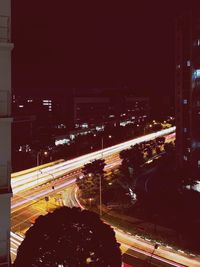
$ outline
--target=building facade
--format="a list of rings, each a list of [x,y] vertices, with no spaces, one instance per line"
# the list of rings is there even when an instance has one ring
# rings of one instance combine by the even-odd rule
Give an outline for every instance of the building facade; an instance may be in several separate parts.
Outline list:
[[[12,192],[11,191],[10,181],[11,173],[11,125],[12,121],[11,114],[11,51],[13,47],[10,37],[10,25],[11,13],[10,0],[0,0],[0,266],[5,267],[11,266],[10,265],[10,201]]]
[[[98,92],[90,90],[87,94],[79,93],[66,97],[65,94],[54,96],[56,95],[25,95],[13,95],[12,102],[12,113],[14,117],[13,130],[13,149],[20,149],[20,147],[28,144],[31,145],[36,139],[40,140],[43,133],[48,134],[49,138],[46,135],[44,140],[48,140],[52,136],[57,136],[69,134],[71,132],[77,132],[78,133],[88,129],[95,129],[103,130],[106,125],[114,126],[118,125],[125,126],[128,124],[136,124],[134,125],[145,123],[149,118],[149,99],[147,98],[130,96],[125,97],[109,95],[99,90]],[[22,131],[24,135],[20,135]]]
[[[176,96],[175,100],[176,112],[176,154],[176,158],[177,166],[181,168],[184,166],[190,166],[194,173],[198,178],[200,167],[200,15],[194,11],[190,11],[178,17],[176,24],[176,58],[175,63],[176,73],[175,78]]]
[[[73,123],[76,128],[84,128],[82,127],[92,128],[98,126],[114,125],[113,126],[119,125],[124,126],[131,123],[133,124],[144,123],[149,117],[149,102],[148,98],[136,97],[131,96],[129,97],[117,97],[95,96],[91,97],[85,96],[78,97],[74,97],[73,101],[74,105],[73,110]]]

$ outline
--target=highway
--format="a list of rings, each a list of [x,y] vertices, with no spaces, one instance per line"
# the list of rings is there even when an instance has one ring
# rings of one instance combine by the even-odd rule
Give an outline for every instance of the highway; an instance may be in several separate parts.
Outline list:
[[[16,176],[12,179],[12,183],[14,191],[14,196],[12,200],[12,222],[11,245],[11,249],[12,261],[16,255],[16,250],[23,238],[25,232],[39,215],[44,215],[51,209],[55,208],[60,205],[59,201],[63,198],[62,192],[65,191],[65,195],[68,196],[68,205],[71,206],[77,205],[77,201],[74,196],[74,185],[76,177],[80,176],[80,167],[85,163],[95,158],[102,156],[102,151],[98,151],[66,162],[59,163],[54,166],[44,167],[38,174],[38,170],[34,170],[30,173],[26,173],[22,175]],[[191,266],[198,267],[200,266],[199,257],[193,256],[188,257],[179,253],[175,253],[160,247],[156,254],[164,258],[163,264],[168,264],[163,266]],[[122,251],[132,251],[140,249],[140,253],[144,255],[152,252],[152,244],[129,235],[129,234],[120,232],[120,229],[115,229],[117,238],[120,243],[122,243]],[[120,151],[129,146],[144,141],[146,137],[151,138],[147,135],[139,139],[127,142],[108,148],[103,151],[103,156],[106,157],[107,163],[107,171],[120,163],[120,159],[116,153]],[[44,196],[48,195],[50,198],[49,204],[44,201]],[[186,264],[184,265],[171,262],[174,258],[178,262]],[[55,189],[51,189],[53,185]],[[160,262],[161,259],[156,259]],[[171,261],[166,263],[167,260]]]
[[[15,194],[33,187],[59,177],[63,175],[67,172],[71,171],[82,166],[92,160],[95,159],[101,158],[102,156],[107,157],[117,153],[135,144],[154,139],[157,137],[173,133],[175,130],[175,126],[170,128],[166,129],[153,133],[140,137],[136,138],[132,140],[121,143],[95,152],[89,153],[85,155],[63,162],[61,162],[55,165],[46,167],[42,169],[36,169],[31,172],[26,173],[17,175],[12,175],[11,185],[14,194]]]

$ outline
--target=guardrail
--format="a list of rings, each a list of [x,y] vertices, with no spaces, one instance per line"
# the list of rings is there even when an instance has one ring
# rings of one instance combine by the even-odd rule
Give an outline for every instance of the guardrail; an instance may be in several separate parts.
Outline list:
[[[10,18],[11,17],[7,16],[0,15],[0,42],[10,42],[11,37],[10,32]]]

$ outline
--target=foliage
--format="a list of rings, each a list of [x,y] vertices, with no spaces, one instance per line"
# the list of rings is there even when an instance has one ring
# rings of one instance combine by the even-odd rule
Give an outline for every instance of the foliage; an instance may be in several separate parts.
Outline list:
[[[98,194],[99,190],[100,182],[100,177],[101,179],[102,185],[102,189],[104,188],[105,184],[104,176],[105,172],[104,173],[104,168],[106,164],[104,159],[98,159],[84,165],[83,169],[82,167],[82,172],[84,175],[84,177],[82,178],[78,178],[76,182],[80,190],[81,190],[82,196],[83,197],[85,198],[94,197]]]
[[[81,196],[84,198],[93,198],[97,196],[98,194],[99,189],[99,185],[100,181],[99,180],[99,176],[88,175],[81,178],[77,178],[76,183],[79,188],[81,192]]]
[[[174,144],[171,142],[169,143],[165,143],[164,148],[167,154],[168,153],[169,154],[174,152],[175,148]]]
[[[82,172],[84,175],[93,174],[94,176],[98,174],[102,176],[104,175],[104,168],[106,164],[105,165],[105,160],[103,159],[99,159],[97,160],[93,160],[92,162],[85,164],[83,168],[82,167]]]
[[[98,215],[92,212],[84,210],[82,211],[78,208],[72,208],[62,207],[44,216],[40,216],[35,223],[26,233],[25,239],[19,247],[17,257],[14,263],[13,267],[20,267],[24,266],[29,267],[56,267],[60,266],[81,267],[91,266],[98,267],[121,267],[121,254],[118,243],[116,241],[115,234],[111,227],[101,221]]]
[[[121,170],[125,177],[128,176],[126,177],[132,178],[133,176],[133,172],[135,171],[139,170],[140,166],[144,163],[144,155],[142,151],[139,146],[139,145],[135,144],[137,145],[133,146],[129,149],[124,150],[120,152],[120,158],[122,159],[122,163]],[[131,170],[133,171],[132,173]]]

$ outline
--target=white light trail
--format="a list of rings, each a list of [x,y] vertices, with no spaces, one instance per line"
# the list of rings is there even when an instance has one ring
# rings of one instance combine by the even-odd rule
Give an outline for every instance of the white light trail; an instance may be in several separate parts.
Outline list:
[[[12,189],[14,194],[24,190],[38,185],[46,182],[63,175],[67,172],[80,167],[92,160],[97,159],[102,157],[102,152],[105,158],[106,157],[119,152],[130,147],[131,146],[142,142],[151,140],[164,135],[172,133],[175,131],[175,127],[170,128],[166,129],[140,137],[136,138],[132,140],[121,143],[107,148],[78,157],[64,162],[59,163],[55,165],[51,166],[39,170],[34,170],[33,172],[24,174],[25,175],[20,175],[16,177],[11,180]]]

